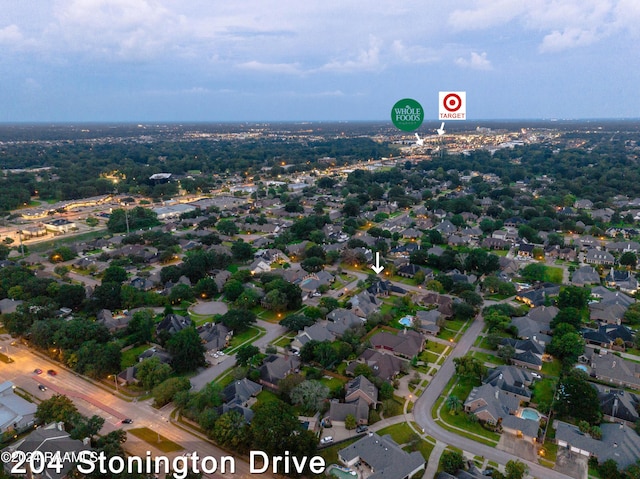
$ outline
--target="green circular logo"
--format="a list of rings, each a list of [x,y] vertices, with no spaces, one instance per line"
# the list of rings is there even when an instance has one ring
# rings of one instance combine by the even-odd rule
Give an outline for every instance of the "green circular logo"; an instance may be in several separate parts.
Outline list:
[[[393,106],[391,113],[391,118],[394,125],[399,129],[403,131],[412,131],[418,129],[421,125],[424,119],[424,111],[420,103],[412,99],[407,98],[399,101]]]

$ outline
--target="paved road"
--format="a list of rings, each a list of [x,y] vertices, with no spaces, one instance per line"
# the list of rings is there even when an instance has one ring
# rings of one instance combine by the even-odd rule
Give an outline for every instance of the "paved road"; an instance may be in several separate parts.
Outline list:
[[[217,364],[204,370],[197,375],[191,378],[190,381],[195,391],[199,391],[209,383],[235,365],[235,354],[225,356],[223,360],[219,360]],[[256,324],[267,331],[266,334],[251,344],[264,351],[267,345],[287,332],[286,328],[277,324],[270,323],[259,319]]]
[[[15,362],[9,365],[0,362],[0,383],[8,380],[41,400],[46,399],[56,392],[73,394],[72,399],[82,414],[89,415],[96,414],[106,419],[101,433],[107,433],[119,428],[128,429],[135,427],[146,427],[184,447],[184,451],[166,454],[170,458],[187,452],[198,452],[200,457],[211,456],[217,459],[230,454],[218,448],[186,431],[169,421],[170,409],[154,409],[149,402],[129,402],[63,368],[47,359],[35,354],[24,346],[9,346],[11,355]],[[211,474],[204,477],[216,479],[248,479],[256,476],[249,473],[249,464],[236,457],[236,474]],[[128,434],[127,449],[136,455],[144,457],[147,450],[153,449],[150,445]],[[133,418],[134,424],[125,426],[120,422],[122,418]],[[46,383],[49,390],[42,392],[37,387],[39,383]],[[50,376],[45,373],[51,368],[58,372],[57,376]],[[46,372],[38,376],[32,372],[38,367]],[[260,474],[265,477],[274,477],[270,474]],[[1,344],[6,347],[8,340]],[[156,450],[154,454],[164,454]]]
[[[455,375],[455,366],[452,359],[465,355],[471,347],[482,330],[484,323],[479,315],[459,341],[436,375],[416,402],[413,409],[415,421],[424,429],[427,434],[440,441],[457,447],[475,455],[481,456],[501,464],[505,464],[510,460],[518,459],[527,464],[531,476],[543,479],[569,479],[569,476],[522,459],[500,450],[477,442],[444,429],[432,418],[431,412],[436,401],[442,394],[449,379]]]

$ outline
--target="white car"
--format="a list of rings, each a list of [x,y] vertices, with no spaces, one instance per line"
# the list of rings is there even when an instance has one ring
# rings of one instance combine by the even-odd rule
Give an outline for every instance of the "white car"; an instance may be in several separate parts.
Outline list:
[[[223,356],[226,354],[222,351],[219,351],[218,354],[219,356]]]
[[[326,436],[320,440],[320,444],[327,445],[325,444],[329,444],[333,442],[333,437],[331,436]]]
[[[535,372],[531,372],[532,377],[536,378],[537,379],[541,379],[542,377],[541,375]]]

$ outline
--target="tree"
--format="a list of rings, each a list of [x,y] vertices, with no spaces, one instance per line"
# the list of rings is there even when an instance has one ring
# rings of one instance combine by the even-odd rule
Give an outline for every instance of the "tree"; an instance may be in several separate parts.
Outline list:
[[[260,354],[259,348],[250,344],[248,344],[240,347],[237,351],[236,355],[236,359],[237,363],[241,366],[245,366],[252,363],[254,358]]]
[[[618,465],[616,461],[612,458],[608,459],[598,466],[597,470],[601,478],[606,479],[623,479],[622,475],[618,469]]]
[[[52,251],[49,256],[49,260],[53,263],[57,263],[62,262],[69,261],[77,256],[74,250],[66,246],[61,246]]]
[[[580,329],[581,325],[581,315],[579,310],[573,307],[566,307],[558,312],[551,322],[551,328],[553,329],[557,328],[561,324],[568,324],[572,326],[576,331]]]
[[[191,388],[191,384],[188,378],[182,377],[173,377],[175,378],[170,378],[158,385],[153,389],[152,394],[154,398],[154,407],[162,407],[172,401],[179,391],[187,391]]]
[[[576,332],[570,332],[560,335],[557,331],[557,327],[551,341],[547,346],[547,352],[557,358],[563,361],[563,364],[570,365],[576,362],[578,358],[584,351],[584,339]]]
[[[637,264],[637,258],[636,254],[632,251],[627,251],[622,254],[619,260],[619,264],[627,266],[631,269],[635,269]]]
[[[544,281],[545,276],[546,272],[546,265],[539,263],[530,263],[522,269],[521,273],[523,278],[529,281],[535,282],[536,281]]]
[[[523,462],[517,461],[509,460],[505,466],[506,479],[522,479],[528,472],[528,467]]]
[[[192,302],[196,299],[193,291],[191,287],[185,284],[177,284],[172,288],[168,298],[170,303],[178,305],[182,303],[183,301],[188,302]]]
[[[329,388],[320,382],[312,380],[306,380],[291,390],[290,396],[291,400],[294,404],[302,406],[303,409],[310,414],[312,414],[320,409],[322,402],[327,399],[329,392]]]
[[[239,261],[246,261],[253,258],[253,251],[250,244],[246,243],[241,238],[231,245],[231,250],[233,257]]]
[[[446,400],[446,404],[449,409],[450,413],[455,413],[459,412],[462,406],[462,402],[461,401],[457,396],[453,395],[449,395]]]
[[[77,408],[69,398],[63,395],[55,394],[51,398],[44,400],[38,404],[36,411],[36,417],[38,422],[47,424],[53,422],[64,422],[69,425],[70,419],[78,412]]]
[[[257,322],[257,316],[251,310],[237,309],[230,309],[229,311],[220,317],[220,321],[226,326],[231,329],[236,333],[245,331],[253,324]]]
[[[306,271],[312,273],[318,272],[322,270],[324,266],[324,260],[319,257],[311,257],[304,259],[301,263],[301,267]]]
[[[235,451],[243,452],[249,448],[251,439],[249,427],[243,415],[236,411],[228,411],[216,419],[211,435],[215,441],[222,445],[230,448]]]
[[[151,341],[155,325],[152,312],[151,310],[144,310],[140,311],[136,311],[127,325],[126,332],[133,344],[144,344]]]
[[[150,390],[152,389],[166,380],[171,376],[172,370],[169,364],[161,363],[158,357],[152,357],[144,360],[138,364],[136,372],[136,377],[142,384],[145,389]]]
[[[565,286],[560,292],[558,298],[558,307],[561,309],[569,307],[572,307],[578,310],[583,309],[587,307],[591,292],[589,288],[585,288],[574,286]]]
[[[58,304],[62,307],[67,307],[73,309],[80,308],[86,297],[86,291],[84,285],[63,284],[59,286],[55,299]]]
[[[105,422],[104,418],[94,415],[88,418],[79,414],[72,420],[74,427],[70,432],[70,435],[72,439],[82,440],[87,437],[91,439],[101,430]]]
[[[171,364],[176,373],[181,374],[195,370],[206,365],[205,356],[205,349],[197,332],[194,327],[188,327],[176,333],[167,341],[167,350],[172,356]]]
[[[562,379],[558,387],[558,393],[557,400],[554,404],[556,413],[561,416],[565,416],[572,417],[579,421],[583,420],[592,425],[598,424],[602,417],[601,409],[596,390],[582,375],[572,373],[572,374]]]
[[[347,430],[351,430],[355,429],[357,425],[357,421],[354,415],[350,414],[349,414],[345,417],[344,424],[345,422],[345,427]]]
[[[288,316],[280,321],[279,324],[285,327],[291,331],[297,332],[305,328],[305,327],[313,325],[315,323],[315,319],[310,318],[303,314],[294,314]]]
[[[223,220],[218,221],[216,225],[216,229],[222,234],[228,236],[232,236],[238,234],[239,230],[237,226],[234,221],[225,219],[221,219]]]
[[[207,277],[200,279],[193,288],[194,294],[198,297],[204,299],[214,296],[218,293],[218,289],[217,284],[214,279]]]
[[[453,359],[457,376],[470,377],[476,379],[481,382],[486,374],[487,370],[486,366],[478,359],[468,355]]]
[[[440,460],[444,471],[452,475],[453,475],[459,470],[464,468],[465,462],[464,458],[461,453],[457,451],[444,450]]]
[[[265,452],[269,455],[283,455],[285,451],[290,451],[293,456],[310,456],[314,454],[317,444],[317,439],[311,431],[304,430],[296,414],[291,406],[279,400],[264,402],[255,408],[255,414],[251,423],[251,430],[253,439],[252,447]]]
[[[104,271],[102,279],[102,283],[107,283],[112,282],[121,284],[126,281],[128,276],[126,270],[119,266],[112,265],[107,268]]]
[[[227,300],[230,301],[235,301],[243,292],[245,288],[242,282],[238,280],[231,279],[225,283],[223,287],[223,291]]]

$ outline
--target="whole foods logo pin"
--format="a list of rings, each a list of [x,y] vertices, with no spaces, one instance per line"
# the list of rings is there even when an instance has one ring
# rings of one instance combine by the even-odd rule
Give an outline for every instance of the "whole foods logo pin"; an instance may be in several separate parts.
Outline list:
[[[407,98],[399,101],[393,106],[391,113],[391,118],[394,126],[403,131],[412,131],[418,129],[421,125],[424,119],[424,110],[420,104],[415,100]]]

